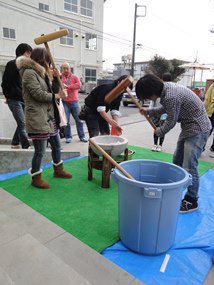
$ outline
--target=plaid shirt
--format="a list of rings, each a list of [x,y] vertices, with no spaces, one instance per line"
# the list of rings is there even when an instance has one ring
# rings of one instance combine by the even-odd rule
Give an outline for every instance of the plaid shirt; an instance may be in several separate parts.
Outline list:
[[[164,135],[168,132],[174,127],[177,122],[181,123],[181,130],[182,128],[181,136],[184,138],[190,137],[198,134],[208,132],[211,128],[211,124],[206,112],[203,102],[199,99],[197,95],[189,89],[181,85],[175,83],[169,82],[165,82],[160,98],[161,107],[149,109],[148,114],[149,116],[160,115],[167,112],[167,118],[163,125],[157,129],[156,134],[160,137]]]

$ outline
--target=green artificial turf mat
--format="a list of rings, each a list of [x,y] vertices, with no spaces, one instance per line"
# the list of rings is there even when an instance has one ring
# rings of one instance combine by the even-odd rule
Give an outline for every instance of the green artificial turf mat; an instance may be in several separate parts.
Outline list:
[[[138,147],[136,146],[129,146],[130,149],[135,151],[135,154],[131,157],[134,159],[143,159],[158,160],[166,162],[172,162],[172,154],[167,153],[163,152],[155,152],[150,150],[150,149]],[[199,174],[200,176],[204,174],[207,171],[212,168],[214,168],[214,163],[213,163],[202,161],[200,159],[199,164],[199,168],[198,166]]]
[[[52,167],[44,169],[42,175],[45,180],[51,184],[51,188],[46,190],[33,188],[30,184],[31,179],[29,175],[23,175],[0,182],[0,186],[13,195],[61,227],[66,231],[70,233],[83,242],[99,252],[116,242],[118,239],[118,204],[117,185],[111,180],[111,189],[105,189],[101,188],[101,171],[93,170],[94,178],[91,182],[87,180],[88,169],[87,168],[87,157],[79,159],[73,160],[65,163],[65,169],[73,174],[73,179],[59,179],[53,178],[53,172]],[[153,152],[147,149],[139,147],[132,146],[129,148],[136,151],[132,159],[154,159],[169,162],[173,159],[171,154]],[[214,164],[206,162],[200,162],[199,169],[201,175],[209,169],[214,167]]]

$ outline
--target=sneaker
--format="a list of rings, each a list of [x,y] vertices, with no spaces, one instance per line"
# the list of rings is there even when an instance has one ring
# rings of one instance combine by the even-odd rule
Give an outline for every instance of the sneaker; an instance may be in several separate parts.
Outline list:
[[[89,142],[88,141],[88,139],[84,137],[79,140],[85,143]]]
[[[157,145],[154,145],[151,150],[153,151],[157,151]]]
[[[162,146],[157,146],[156,150],[157,152],[161,152],[162,150]]]
[[[214,152],[214,150],[211,146],[210,151],[213,152]]]
[[[71,143],[72,141],[72,139],[71,138],[67,138],[66,141],[66,143]]]
[[[20,149],[21,147],[19,144],[17,145],[11,145],[11,149]]]
[[[214,158],[214,153],[211,152],[209,155],[210,157]]]
[[[192,212],[198,209],[198,202],[196,201],[192,202],[194,201],[191,202],[185,199],[184,198],[181,202],[180,211],[178,212],[183,213],[185,213]]]

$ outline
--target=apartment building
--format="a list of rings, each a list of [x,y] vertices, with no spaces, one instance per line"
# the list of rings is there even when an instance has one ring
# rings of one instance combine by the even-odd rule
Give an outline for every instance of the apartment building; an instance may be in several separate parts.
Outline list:
[[[74,73],[84,80],[84,82],[95,81],[101,73],[102,69],[102,55],[103,45],[102,41],[103,33],[103,20],[104,0],[30,0],[26,1],[22,0],[0,0],[0,84],[5,65],[7,62],[15,57],[15,50],[19,43],[25,42],[29,44],[33,47],[35,46],[34,39],[42,34],[50,33],[63,28],[67,28],[69,32],[68,36],[52,41],[49,44],[57,66],[66,61],[69,62]]]

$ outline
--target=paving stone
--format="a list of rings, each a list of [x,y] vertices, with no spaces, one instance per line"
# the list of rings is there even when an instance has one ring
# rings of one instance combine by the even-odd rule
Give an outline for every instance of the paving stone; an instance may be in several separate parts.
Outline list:
[[[73,236],[67,233],[65,233],[59,237],[45,244],[51,250],[66,263],[73,268],[86,279],[90,281],[94,285],[142,285],[143,283],[105,258],[100,254],[81,242]]]
[[[5,214],[14,221],[21,226],[24,230],[32,235],[42,243],[44,243],[57,237],[65,232],[66,231],[56,225],[46,218],[31,208],[24,204],[20,204],[15,207],[6,209],[4,211]]]
[[[15,285],[15,284],[5,271],[1,268],[0,269],[0,284],[3,285]]]
[[[19,225],[13,221],[6,215],[2,212],[0,210],[0,245],[5,244],[9,242],[18,238],[26,233]],[[2,284],[1,282],[0,284]]]
[[[79,274],[55,255],[43,245],[30,235],[27,234],[7,244],[0,246],[0,266],[14,282],[17,285],[63,285],[90,285],[91,283],[86,280]]]

